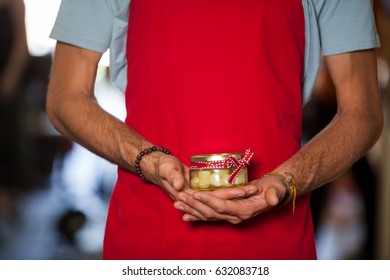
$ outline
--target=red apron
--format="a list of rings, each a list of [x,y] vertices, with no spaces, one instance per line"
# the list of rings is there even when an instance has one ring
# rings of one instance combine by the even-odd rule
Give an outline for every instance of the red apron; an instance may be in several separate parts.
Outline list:
[[[131,0],[130,9],[127,55],[128,63],[128,84],[126,96],[127,116],[126,123],[155,144],[169,149],[188,166],[190,156],[196,154],[245,151],[249,147],[255,152],[249,168],[250,179],[258,178],[290,157],[301,147],[301,87],[304,52],[304,18],[301,0]],[[307,195],[298,199],[295,214],[289,208],[262,214],[251,220],[237,225],[220,222],[201,222],[191,223],[182,221],[182,213],[173,207],[173,201],[159,187],[145,183],[135,175],[120,168],[110,204],[103,250],[103,259],[316,259],[313,228]]]

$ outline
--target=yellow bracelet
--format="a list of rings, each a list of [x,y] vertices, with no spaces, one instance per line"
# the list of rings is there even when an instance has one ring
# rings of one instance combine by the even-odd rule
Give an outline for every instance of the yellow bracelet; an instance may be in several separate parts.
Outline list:
[[[295,211],[295,203],[297,195],[296,181],[294,176],[293,174],[289,172],[285,172],[284,175],[280,173],[275,172],[271,172],[264,175],[263,176],[263,177],[270,176],[276,176],[280,178],[285,186],[286,186],[287,192],[282,200],[278,203],[277,208],[282,207],[286,205],[292,201],[293,203],[293,214]],[[289,176],[289,178],[286,177]]]

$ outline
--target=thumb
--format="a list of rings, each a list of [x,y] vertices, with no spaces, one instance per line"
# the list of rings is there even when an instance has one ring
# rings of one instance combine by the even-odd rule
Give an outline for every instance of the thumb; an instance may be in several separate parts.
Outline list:
[[[267,189],[265,195],[265,199],[268,205],[273,206],[273,207],[277,205],[283,199],[283,195],[278,192],[277,188],[273,187],[271,187]]]
[[[183,169],[176,169],[176,168],[171,170],[166,178],[167,182],[177,191],[179,191],[183,190],[186,185],[188,184],[186,178],[185,174]]]

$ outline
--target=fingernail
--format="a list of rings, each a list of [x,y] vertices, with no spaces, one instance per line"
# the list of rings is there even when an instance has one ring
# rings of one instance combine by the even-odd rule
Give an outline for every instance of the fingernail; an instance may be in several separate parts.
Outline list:
[[[249,193],[242,192],[240,192],[236,194],[236,197],[239,198],[249,194],[251,193],[247,192]]]
[[[189,222],[194,221],[194,220],[191,216],[185,215],[184,214],[183,219],[184,221]]]
[[[187,201],[188,200],[184,197],[179,197],[179,201],[180,200],[186,203]]]
[[[174,207],[179,210],[184,211],[184,207],[180,205],[175,205]]]
[[[257,191],[257,189],[249,189],[248,194],[251,194],[249,195],[256,193]]]

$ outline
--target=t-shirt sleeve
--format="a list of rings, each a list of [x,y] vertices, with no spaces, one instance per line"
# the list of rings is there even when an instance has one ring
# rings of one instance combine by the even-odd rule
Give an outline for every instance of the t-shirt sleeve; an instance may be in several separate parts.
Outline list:
[[[62,0],[55,23],[50,35],[52,39],[84,48],[103,53],[109,48],[112,34],[113,15],[112,8],[108,5],[106,0]]]
[[[321,45],[322,51],[324,55],[329,55],[346,52],[379,47],[380,45],[379,39],[376,28],[372,4],[372,0],[324,0],[320,8],[318,16]]]

